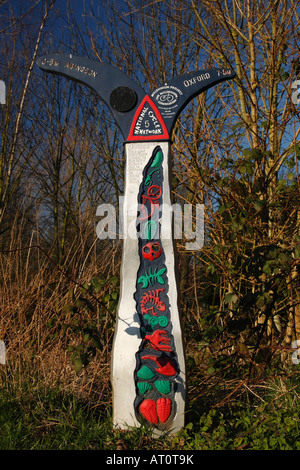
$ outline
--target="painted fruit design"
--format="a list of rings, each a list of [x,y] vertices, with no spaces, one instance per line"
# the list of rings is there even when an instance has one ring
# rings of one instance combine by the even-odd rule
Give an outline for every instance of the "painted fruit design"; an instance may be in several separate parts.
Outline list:
[[[158,417],[159,420],[163,423],[165,423],[169,417],[171,412],[172,404],[170,399],[168,398],[159,398],[156,403],[156,409]]]
[[[139,408],[141,415],[149,422],[153,424],[157,424],[158,422],[158,415],[156,409],[156,404],[154,400],[150,399],[145,399],[141,404]]]
[[[137,417],[140,421],[164,430],[171,426],[176,410],[176,403],[175,399],[176,387],[175,380],[179,372],[177,356],[175,351],[168,293],[169,289],[168,276],[164,248],[161,238],[161,227],[163,188],[163,155],[162,148],[157,146],[143,172],[143,180],[140,186],[138,201],[139,212],[137,218],[138,233],[144,235],[139,237],[139,252],[140,264],[137,279],[135,298],[138,317],[140,322],[141,342],[139,350],[136,354],[136,368],[135,372],[136,390],[135,409]]]
[[[148,422],[152,424],[165,423],[168,419],[170,415],[172,407],[172,403],[170,398],[159,398],[156,402],[152,399],[146,399],[141,402],[139,409],[140,413]]]

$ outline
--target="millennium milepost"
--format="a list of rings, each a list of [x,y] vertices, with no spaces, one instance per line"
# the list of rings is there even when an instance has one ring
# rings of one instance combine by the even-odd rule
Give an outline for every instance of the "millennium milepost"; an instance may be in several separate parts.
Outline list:
[[[211,68],[192,72],[172,78],[148,94],[138,83],[115,67],[85,58],[61,54],[41,56],[36,63],[44,71],[65,76],[93,89],[111,111],[123,135],[126,161],[124,202],[123,207],[123,249],[120,282],[120,293],[112,353],[111,378],[113,393],[113,423],[116,428],[125,429],[144,423],[152,428],[154,437],[166,432],[177,433],[184,425],[186,390],[185,357],[178,301],[177,270],[171,220],[164,212],[172,205],[169,179],[170,173],[171,137],[176,120],[183,108],[198,94],[226,80],[233,79],[235,74],[231,69]],[[135,227],[134,234],[128,232],[131,226]]]

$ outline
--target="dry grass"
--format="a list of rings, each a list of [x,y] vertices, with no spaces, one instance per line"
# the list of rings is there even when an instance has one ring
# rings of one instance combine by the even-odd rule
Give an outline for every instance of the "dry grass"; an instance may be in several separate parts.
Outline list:
[[[32,239],[34,238],[39,242],[39,236],[31,237],[30,243],[25,247],[19,231],[13,226],[10,247],[0,254],[0,339],[6,343],[6,365],[1,367],[0,381],[2,389],[24,390],[24,385],[31,391],[55,388],[74,393],[83,398],[92,396],[96,404],[109,399],[109,390],[110,348],[113,330],[106,335],[107,341],[102,352],[98,352],[91,364],[79,374],[75,373],[67,347],[72,334],[61,327],[62,322],[69,320],[63,312],[63,307],[69,302],[71,293],[74,297],[80,295],[82,286],[94,276],[101,274],[108,276],[118,269],[118,265],[112,266],[111,247],[103,247],[99,255],[95,240],[91,243],[91,232],[77,238],[69,248],[62,263],[58,264],[53,254]],[[91,299],[94,303],[101,302],[104,293],[100,292]],[[115,252],[121,248],[117,244]],[[93,314],[88,312],[89,317]]]
[[[113,317],[116,312],[107,312],[102,308],[105,292],[89,293],[91,302],[96,306],[95,310],[86,312],[87,317],[93,320],[103,328],[105,343],[101,351],[97,351],[95,358],[79,374],[75,373],[70,354],[67,350],[68,346],[74,339],[71,329],[64,329],[62,325],[71,321],[72,314],[63,312],[71,297],[78,298],[84,285],[96,275],[102,274],[106,278],[118,273],[121,247],[121,241],[114,246],[103,245],[99,249],[88,230],[85,236],[80,235],[69,248],[62,263],[55,262],[53,254],[39,245],[39,237],[35,234],[36,244],[31,236],[30,244],[26,246],[22,243],[22,238],[13,226],[10,248],[0,254],[0,339],[5,341],[6,349],[6,366],[0,366],[0,387],[8,392],[12,389],[21,396],[25,392],[34,394],[53,389],[88,401],[96,408],[103,405],[111,406],[110,364],[112,339],[114,332]],[[245,403],[253,399],[263,403],[266,395],[270,394],[279,402],[289,396],[291,382],[276,374],[266,381],[264,365],[257,365],[257,376],[247,377],[249,359],[242,354],[229,356],[220,363],[220,357],[226,350],[226,345],[221,342],[203,346],[189,334],[193,322],[198,322],[196,313],[190,320],[186,333],[187,368],[189,373],[188,392],[190,400],[189,407],[195,409],[204,409],[218,408],[233,404],[237,400],[243,399]],[[233,377],[231,373],[233,364],[237,368],[237,372]],[[215,367],[219,360],[219,368]],[[212,364],[215,370],[211,371]]]
[[[63,321],[69,322],[73,315],[69,312],[65,313],[64,307],[70,302],[70,297],[78,297],[84,284],[100,273],[108,277],[118,272],[118,266],[111,266],[111,249],[87,258],[82,247],[75,257],[74,252],[60,266],[52,261],[46,252],[37,248],[29,253],[20,246],[0,255],[0,270],[3,281],[0,288],[0,338],[6,342],[7,363],[0,366],[0,389],[1,425],[0,448],[7,449],[88,449],[130,450],[153,449],[157,450],[234,449],[291,449],[297,447],[299,390],[295,370],[290,377],[276,373],[266,379],[263,371],[256,377],[246,377],[245,358],[235,358],[240,368],[234,377],[230,373],[234,362],[225,364],[211,372],[212,359],[215,368],[225,344],[215,344],[216,348],[199,345],[192,336],[187,337],[186,349],[188,356],[187,367],[189,376],[186,427],[178,437],[171,438],[167,436],[158,441],[149,437],[147,431],[143,428],[125,432],[112,430],[110,414],[112,406],[110,376],[111,345],[114,332],[112,313],[101,308],[105,292],[92,293],[91,300],[98,308],[86,312],[87,316],[92,317],[102,328],[105,341],[102,350],[97,352],[93,360],[77,374],[71,360],[71,355],[67,350],[68,344],[75,341],[71,330],[60,327]],[[33,259],[38,268],[34,275],[30,264]],[[21,270],[25,255],[25,270]]]

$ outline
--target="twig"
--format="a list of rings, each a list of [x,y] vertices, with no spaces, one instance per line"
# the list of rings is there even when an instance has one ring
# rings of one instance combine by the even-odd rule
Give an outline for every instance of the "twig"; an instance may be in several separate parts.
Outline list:
[[[7,183],[3,193],[3,201],[5,201],[7,192],[9,187],[9,180],[11,175],[16,146],[16,143],[18,135],[20,122],[28,87],[31,74],[36,58],[43,28],[45,24],[48,15],[50,11],[54,6],[55,0],[53,0],[50,6],[46,11],[41,23],[34,51],[32,58],[27,75],[23,91],[19,108],[16,119],[15,128],[14,127],[13,137],[10,156],[8,163],[7,178]],[[1,223],[4,213],[3,209],[0,213],[0,223]]]

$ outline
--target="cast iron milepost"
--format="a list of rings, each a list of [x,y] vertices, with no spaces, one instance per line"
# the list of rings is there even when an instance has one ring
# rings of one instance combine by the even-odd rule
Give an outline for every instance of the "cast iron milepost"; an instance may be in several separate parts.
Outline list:
[[[186,395],[185,357],[178,304],[178,293],[171,222],[168,211],[172,204],[169,180],[170,165],[171,135],[178,115],[192,98],[211,87],[235,76],[233,70],[214,68],[199,70],[173,78],[149,94],[132,79],[115,67],[84,58],[61,54],[40,57],[36,63],[42,70],[62,75],[92,88],[106,104],[114,116],[124,138],[126,162],[125,191],[123,209],[123,250],[121,272],[121,286],[112,355],[111,379],[113,390],[113,423],[116,428],[125,429],[144,423],[152,428],[154,437],[166,432],[176,433],[183,427]]]

